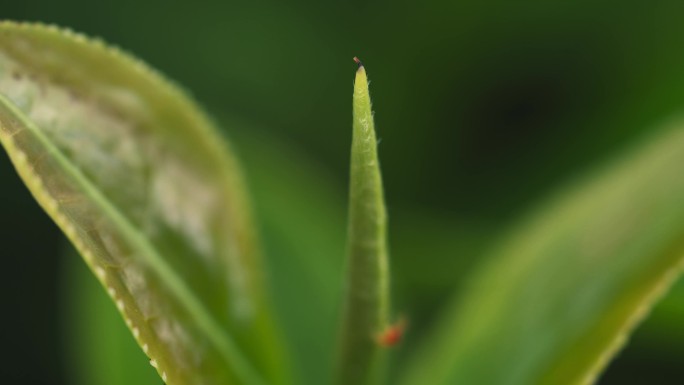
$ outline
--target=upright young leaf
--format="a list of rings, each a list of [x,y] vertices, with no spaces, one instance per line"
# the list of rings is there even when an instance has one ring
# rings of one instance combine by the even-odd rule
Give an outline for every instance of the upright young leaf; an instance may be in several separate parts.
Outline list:
[[[377,144],[366,73],[364,66],[358,61],[359,65],[355,80],[353,100],[353,133],[351,155],[349,206],[348,253],[344,311],[341,338],[341,347],[336,379],[338,384],[353,384],[358,385],[371,384],[379,381],[382,375],[383,352],[374,337],[387,326],[389,309],[389,281],[386,230],[386,215],[380,171],[377,153]]]
[[[630,332],[643,318],[654,303],[679,275],[684,257],[684,178],[681,173],[684,162],[684,123],[680,121],[670,129],[660,131],[660,137],[631,153],[608,169],[544,207],[500,246],[463,295],[455,300],[423,349],[417,353],[404,378],[402,385],[434,384],[439,385],[455,384],[528,385],[592,384],[611,358],[625,342]]]
[[[1,22],[0,27],[0,139],[14,165],[38,202],[63,230],[108,291],[144,351],[168,385],[286,383],[283,359],[260,273],[259,258],[239,168],[209,119],[177,88],[138,61],[114,49],[71,32],[47,26]]]

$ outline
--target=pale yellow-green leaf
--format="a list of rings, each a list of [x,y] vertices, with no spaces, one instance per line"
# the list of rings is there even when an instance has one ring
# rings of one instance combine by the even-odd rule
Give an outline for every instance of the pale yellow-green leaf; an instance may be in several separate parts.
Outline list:
[[[238,165],[210,121],[184,93],[137,60],[106,45],[71,32],[41,25],[1,22],[0,27],[0,141],[32,194],[70,239],[107,290],[142,348],[168,385],[229,384],[287,384],[286,365],[262,281],[259,257]]]

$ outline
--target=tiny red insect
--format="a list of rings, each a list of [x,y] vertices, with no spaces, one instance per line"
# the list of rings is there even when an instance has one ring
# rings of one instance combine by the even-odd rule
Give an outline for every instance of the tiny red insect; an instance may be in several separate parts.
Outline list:
[[[354,57],[353,59],[356,64],[360,67],[363,67],[363,63],[361,61],[358,57]]]
[[[386,348],[395,346],[402,340],[407,324],[405,318],[402,318],[394,324],[388,326],[381,332],[376,335],[376,342],[381,346]]]

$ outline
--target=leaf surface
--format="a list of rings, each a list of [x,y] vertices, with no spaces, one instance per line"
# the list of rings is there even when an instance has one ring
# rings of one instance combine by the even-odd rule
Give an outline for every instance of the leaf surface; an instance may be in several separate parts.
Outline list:
[[[101,43],[71,32],[39,25],[2,22],[0,26],[0,139],[17,170],[38,202],[63,230],[107,290],[146,354],[167,384],[276,384],[288,382],[279,338],[272,319],[260,267],[260,260],[238,164],[210,121],[186,95],[142,63]]]
[[[679,275],[684,255],[684,184],[684,124],[680,121],[660,131],[657,138],[646,143],[606,169],[558,196],[520,226],[499,246],[462,295],[454,300],[404,374],[402,385],[435,384],[521,384],[592,384],[613,356],[624,344],[629,334]]]
[[[274,287],[275,306],[279,311],[279,319],[288,340],[289,351],[293,352],[291,361],[298,375],[295,383],[303,385],[322,385],[330,383],[340,307],[344,260],[346,223],[346,204],[343,189],[330,172],[286,139],[253,129],[233,137],[242,159],[258,216],[263,241],[268,257],[270,280]],[[248,123],[240,126],[255,127]]]
[[[68,342],[64,347],[64,352],[67,375],[67,383],[77,385],[139,385],[158,384],[160,380],[154,368],[149,365],[144,354],[141,350],[105,291],[71,246],[61,259],[62,300],[60,304],[64,310],[63,332]]]
[[[341,333],[339,359],[335,380],[337,384],[354,384],[361,385],[378,383],[384,376],[383,368],[386,354],[375,337],[388,328],[390,307],[389,282],[389,265],[387,247],[387,220],[383,189],[377,152],[377,142],[365,67],[359,63],[355,79],[353,101],[353,128],[350,173],[348,251]]]

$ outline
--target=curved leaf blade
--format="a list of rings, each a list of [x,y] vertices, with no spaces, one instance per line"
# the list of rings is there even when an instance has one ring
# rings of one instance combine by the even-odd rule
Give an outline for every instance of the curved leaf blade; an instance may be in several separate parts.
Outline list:
[[[405,373],[402,384],[591,384],[610,359],[624,344],[629,333],[680,274],[684,253],[684,179],[680,170],[684,161],[684,125],[680,121],[652,142],[634,152],[591,180],[544,207],[499,247],[464,294],[453,302],[425,345]]]
[[[286,382],[283,359],[261,276],[259,258],[238,166],[206,116],[179,90],[139,62],[118,51],[74,33],[40,25],[1,22],[0,33],[0,139],[14,165],[36,199],[70,239],[112,296],[130,329],[164,380],[171,384],[254,384]]]

